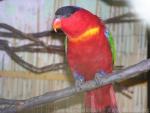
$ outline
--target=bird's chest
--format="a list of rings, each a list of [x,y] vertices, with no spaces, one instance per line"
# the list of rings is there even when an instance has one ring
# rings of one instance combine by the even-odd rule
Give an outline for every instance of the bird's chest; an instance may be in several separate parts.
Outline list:
[[[67,52],[68,62],[70,66],[72,71],[76,71],[82,74],[85,78],[87,80],[93,79],[95,73],[101,70],[107,70],[106,68],[111,66],[111,60],[110,55],[111,55],[109,50],[107,46],[106,46],[104,42],[102,44],[100,40],[96,39],[95,40],[83,43],[78,44],[74,44],[68,43],[68,48]]]

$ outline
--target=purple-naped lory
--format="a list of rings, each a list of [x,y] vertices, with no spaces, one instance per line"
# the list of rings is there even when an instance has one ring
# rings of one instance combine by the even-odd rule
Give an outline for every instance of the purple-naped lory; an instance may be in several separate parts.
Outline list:
[[[87,10],[79,7],[71,6],[66,6],[59,8],[55,13],[55,17],[53,22],[53,26],[54,30],[60,29],[66,34],[67,38],[66,47],[67,45],[66,53],[68,62],[72,73],[77,83],[81,84],[82,82],[90,80],[95,79],[95,74],[99,72],[100,78],[107,75],[105,74],[107,74],[112,72],[113,64],[115,56],[115,50],[113,41],[111,33],[110,33],[101,19]],[[116,101],[115,94],[112,84],[111,84],[95,89],[91,91],[87,91],[85,95],[85,104],[86,108],[90,110],[91,112],[100,113],[118,113]]]

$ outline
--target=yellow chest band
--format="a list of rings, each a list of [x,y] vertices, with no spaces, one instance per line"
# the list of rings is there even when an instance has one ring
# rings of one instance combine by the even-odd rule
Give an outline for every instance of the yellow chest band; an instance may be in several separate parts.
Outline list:
[[[69,37],[69,41],[73,42],[77,42],[75,43],[80,42],[90,39],[91,37],[92,36],[97,35],[95,34],[99,33],[99,29],[101,28],[97,27],[93,27],[95,28],[91,28],[87,30],[83,33],[77,37]]]

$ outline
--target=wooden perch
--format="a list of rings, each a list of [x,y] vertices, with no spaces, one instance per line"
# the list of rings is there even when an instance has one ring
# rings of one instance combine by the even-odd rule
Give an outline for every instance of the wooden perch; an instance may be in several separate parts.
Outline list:
[[[127,68],[114,73],[110,74],[106,77],[101,79],[100,81],[96,82],[95,80],[91,80],[84,83],[81,87],[77,87],[73,86],[56,91],[50,92],[48,92],[42,95],[35,97],[30,98],[25,100],[16,100],[0,99],[0,105],[9,105],[13,107],[4,108],[6,109],[1,109],[0,113],[12,113],[21,112],[23,110],[27,109],[40,105],[56,101],[57,100],[65,98],[73,95],[77,93],[91,90],[108,84],[122,81],[127,79],[132,78],[139,75],[140,74],[149,70],[150,70],[150,59],[142,61],[140,63],[133,65]]]

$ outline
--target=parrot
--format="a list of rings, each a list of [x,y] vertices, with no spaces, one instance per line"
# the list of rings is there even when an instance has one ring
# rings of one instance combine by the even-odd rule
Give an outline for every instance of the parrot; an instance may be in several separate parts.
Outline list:
[[[61,30],[65,33],[66,37],[66,55],[68,64],[72,73],[73,77],[75,80],[75,85],[78,86],[82,85],[85,82],[93,79],[97,80],[101,79],[112,72],[116,54],[115,49],[115,47],[112,35],[107,28],[104,23],[100,18],[89,11],[83,8],[75,6],[62,6],[56,10],[54,18],[52,24],[54,31]],[[88,90],[85,94],[84,100],[85,108],[89,111],[93,113],[118,113],[117,103],[116,101],[115,92],[112,84],[109,84],[93,90],[89,91]]]

